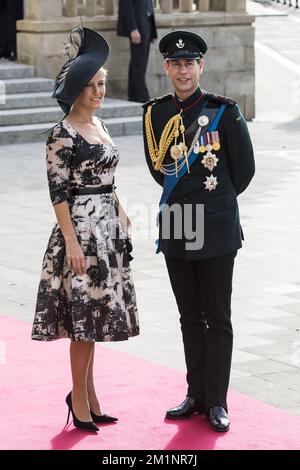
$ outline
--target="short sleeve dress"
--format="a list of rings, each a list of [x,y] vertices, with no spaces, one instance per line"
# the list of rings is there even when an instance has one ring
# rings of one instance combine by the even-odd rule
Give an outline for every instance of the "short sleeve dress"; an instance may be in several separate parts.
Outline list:
[[[118,215],[116,199],[112,193],[107,193],[80,195],[72,195],[70,188],[82,188],[99,187],[113,184],[115,170],[119,160],[118,149],[112,144],[90,144],[64,120],[55,126],[49,135],[46,146],[47,173],[51,200],[53,205],[67,201],[69,206],[73,225],[84,254],[86,263],[86,274],[78,275],[67,266],[65,242],[58,222],[53,228],[43,260],[41,277],[38,288],[36,308],[32,331],[32,339],[49,341],[61,338],[69,338],[76,341],[122,341],[139,334],[139,326],[135,292],[126,245],[126,235],[123,230]]]

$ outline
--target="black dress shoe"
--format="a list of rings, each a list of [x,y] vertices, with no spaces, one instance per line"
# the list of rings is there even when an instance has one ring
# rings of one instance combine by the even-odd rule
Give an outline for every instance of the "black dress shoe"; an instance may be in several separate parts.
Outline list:
[[[199,403],[196,399],[189,397],[187,397],[179,406],[169,409],[166,413],[166,417],[170,419],[183,419],[188,418],[194,414],[202,411]]]
[[[118,418],[113,417],[105,414],[101,415],[98,415],[94,414],[91,410],[91,415],[93,422],[98,423],[110,423],[118,421]]]
[[[225,432],[229,430],[230,426],[230,422],[226,411],[223,406],[215,406],[211,408],[210,407],[208,414],[209,419],[210,421],[210,425],[213,430],[221,432]]]
[[[9,55],[8,59],[10,60],[8,61],[16,61],[17,59],[16,54],[15,52],[11,52]]]
[[[84,422],[79,420],[76,416],[73,410],[72,399],[72,392],[70,392],[67,396],[65,400],[68,407],[68,413],[66,425],[67,425],[69,421],[70,413],[72,413],[73,421],[74,426],[79,429],[86,431],[99,431],[99,429],[93,421]]]

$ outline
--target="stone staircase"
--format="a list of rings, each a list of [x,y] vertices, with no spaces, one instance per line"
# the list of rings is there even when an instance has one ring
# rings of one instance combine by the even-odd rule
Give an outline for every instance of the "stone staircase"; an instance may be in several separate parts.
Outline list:
[[[34,67],[2,60],[0,62],[0,144],[26,143],[30,142],[45,141],[46,135],[41,133],[52,127],[63,115],[55,100],[51,96],[53,84],[51,79],[34,77]],[[116,136],[139,134],[142,130],[141,121],[142,109],[140,103],[136,103],[107,98],[100,111],[95,113],[104,119],[111,135]]]

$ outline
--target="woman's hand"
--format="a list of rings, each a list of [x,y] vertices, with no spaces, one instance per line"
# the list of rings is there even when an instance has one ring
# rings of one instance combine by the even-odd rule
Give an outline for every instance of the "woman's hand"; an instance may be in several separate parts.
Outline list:
[[[78,238],[66,241],[66,248],[67,262],[68,268],[75,271],[77,275],[82,275],[86,273],[86,266],[84,254],[82,249],[77,239]]]

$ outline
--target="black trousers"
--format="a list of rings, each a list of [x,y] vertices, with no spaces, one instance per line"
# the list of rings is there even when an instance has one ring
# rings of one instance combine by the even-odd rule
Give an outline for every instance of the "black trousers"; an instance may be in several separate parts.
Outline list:
[[[167,267],[172,287],[177,303],[180,315],[180,319],[187,370],[188,396],[195,398],[203,405],[203,411],[207,412],[212,406],[221,405],[227,410],[227,394],[230,376],[233,339],[233,334],[231,322],[231,303],[232,281],[235,253],[211,259],[187,262],[185,260],[165,257]]]
[[[150,47],[150,20],[149,23],[149,35],[143,36],[140,44],[136,44],[130,43],[131,58],[129,66],[128,89],[128,97],[130,101],[144,102],[148,101],[150,98],[149,92],[146,83],[146,71],[148,62]]]

